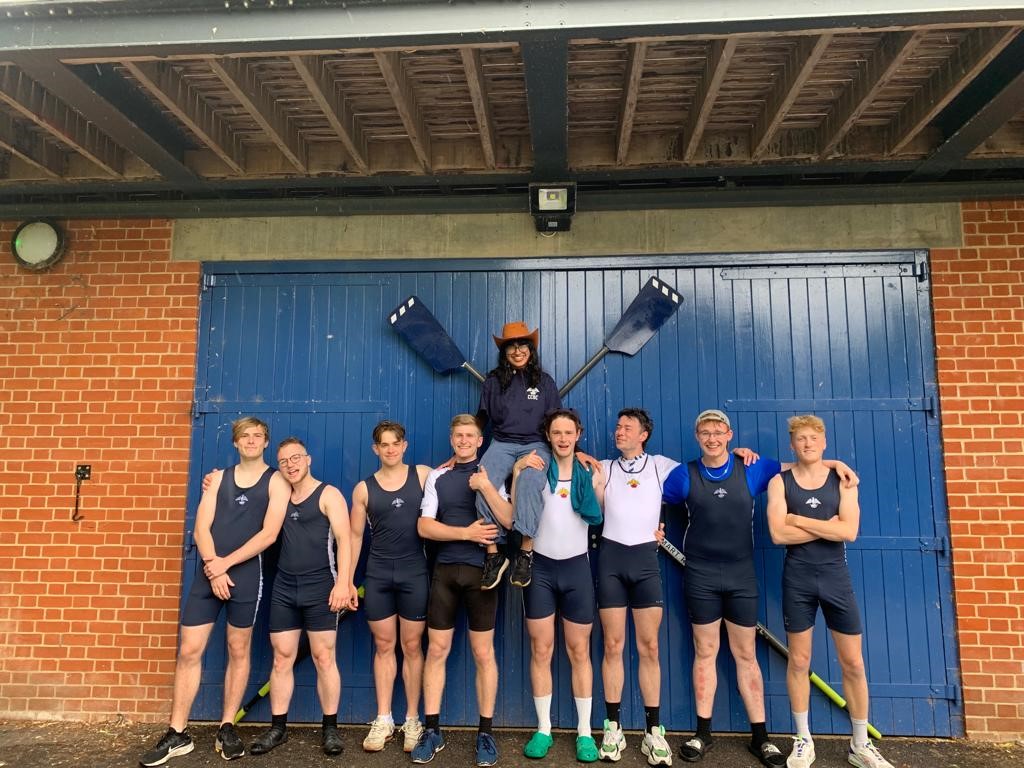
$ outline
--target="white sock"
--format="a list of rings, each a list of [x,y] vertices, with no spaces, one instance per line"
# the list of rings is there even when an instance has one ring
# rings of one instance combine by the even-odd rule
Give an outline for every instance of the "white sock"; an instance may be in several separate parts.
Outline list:
[[[852,743],[855,748],[863,747],[868,743],[869,739],[867,729],[867,719],[860,720],[851,718],[852,730]]]
[[[807,710],[803,712],[792,712],[792,716],[795,724],[796,732],[796,736],[803,738],[808,741],[812,741],[812,737],[809,728],[809,714]]]
[[[538,724],[537,730],[541,733],[548,735],[551,733],[551,722],[550,713],[552,698],[552,694],[545,695],[547,696],[534,697],[534,701]]]
[[[393,716],[391,712],[384,714],[378,714],[377,719],[393,725],[394,723]]]
[[[578,723],[577,730],[578,736],[592,736],[591,723],[592,701],[592,697],[578,698],[574,698],[578,716]]]

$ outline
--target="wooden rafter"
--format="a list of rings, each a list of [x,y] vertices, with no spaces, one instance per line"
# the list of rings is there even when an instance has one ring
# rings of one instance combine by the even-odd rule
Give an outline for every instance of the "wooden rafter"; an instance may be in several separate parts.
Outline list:
[[[280,106],[264,89],[258,79],[254,68],[237,59],[210,59],[208,64],[232,95],[252,117],[293,166],[301,173],[307,173],[306,145],[295,128],[291,125]]]
[[[168,64],[127,61],[123,65],[142,85],[149,92],[183,123],[236,174],[244,174],[244,150],[230,128],[208,104],[204,98],[191,87],[183,77]]]
[[[40,137],[27,131],[7,114],[0,113],[0,146],[33,166],[50,178],[57,179],[61,178],[64,172],[64,155],[58,148],[40,139]]]
[[[841,95],[835,109],[824,118],[819,130],[820,159],[826,158],[832,153],[854,125],[916,49],[923,37],[922,33],[906,32],[885,33],[871,57],[865,61],[861,70]]]
[[[648,43],[643,41],[630,44],[618,120],[618,131],[616,147],[616,165],[623,165],[627,156],[631,139],[639,92]]]
[[[374,51],[374,57],[379,67],[414,150],[424,171],[430,174],[431,164],[430,137],[418,106],[411,82],[402,69],[399,53]]]
[[[479,50],[471,47],[461,47],[460,52],[471,98],[479,129],[481,144],[486,166],[492,169],[496,167],[496,154],[492,112],[482,69],[482,58]]]
[[[889,126],[888,143],[890,154],[898,154],[1009,44],[1020,31],[1019,27],[977,29],[969,32],[951,56],[937,68],[923,85],[905,105]]]
[[[787,59],[785,67],[768,95],[763,112],[753,127],[751,146],[753,150],[752,155],[755,160],[762,157],[777,134],[790,109],[832,40],[832,34],[825,34],[815,37],[801,38]]]
[[[683,162],[691,162],[699,145],[716,99],[738,44],[737,38],[729,38],[724,40],[714,40],[711,44],[703,75],[697,86],[693,101],[683,131],[682,136],[684,143]]]
[[[108,173],[118,178],[123,177],[124,153],[121,148],[78,113],[14,67],[8,67],[0,72],[0,100],[65,144],[84,156]]]
[[[368,151],[365,136],[354,114],[337,91],[333,82],[326,76],[323,60],[316,57],[306,56],[290,56],[289,60],[295,68],[310,94],[343,144],[357,167],[361,173],[369,173]]]

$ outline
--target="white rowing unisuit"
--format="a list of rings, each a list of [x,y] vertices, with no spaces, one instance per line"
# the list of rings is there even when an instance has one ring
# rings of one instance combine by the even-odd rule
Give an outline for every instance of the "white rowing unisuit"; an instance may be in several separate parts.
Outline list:
[[[588,551],[589,526],[572,507],[570,495],[572,482],[559,480],[556,485],[555,492],[551,492],[546,482],[543,490],[544,504],[534,543],[534,552],[554,560],[564,560],[584,554]]]
[[[605,493],[603,538],[629,546],[655,541],[654,533],[659,524],[664,481],[672,470],[679,466],[679,462],[661,455],[647,455],[632,463],[621,459],[602,461],[606,480]]]

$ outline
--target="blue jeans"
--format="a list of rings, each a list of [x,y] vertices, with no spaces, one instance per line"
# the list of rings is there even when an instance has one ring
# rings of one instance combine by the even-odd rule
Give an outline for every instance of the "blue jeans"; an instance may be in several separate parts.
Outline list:
[[[547,480],[545,471],[526,468],[520,474],[517,481],[516,503],[513,512],[515,530],[532,539],[536,534],[543,508],[542,490]],[[510,474],[516,461],[534,450],[546,463],[551,460],[548,444],[539,441],[526,444],[510,443],[492,440],[480,463],[486,469],[489,478],[496,488],[500,488]],[[494,516],[482,495],[477,493],[477,514],[490,523],[498,525],[499,531],[498,542],[504,542],[506,532]]]

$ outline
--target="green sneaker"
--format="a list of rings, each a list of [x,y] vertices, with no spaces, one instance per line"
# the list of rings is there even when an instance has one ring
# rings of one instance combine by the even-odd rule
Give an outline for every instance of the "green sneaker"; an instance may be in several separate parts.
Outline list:
[[[527,757],[533,759],[540,759],[546,757],[553,743],[553,739],[551,735],[542,733],[538,731],[534,733],[523,749],[523,754]]]
[[[590,763],[598,761],[599,757],[599,752],[595,741],[592,736],[578,736],[576,742],[576,757],[577,761],[585,763]]]

